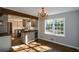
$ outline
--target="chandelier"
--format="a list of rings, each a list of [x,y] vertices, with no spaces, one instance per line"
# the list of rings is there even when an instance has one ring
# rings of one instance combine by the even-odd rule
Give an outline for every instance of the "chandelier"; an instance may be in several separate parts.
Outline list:
[[[38,17],[44,19],[46,19],[48,15],[47,12],[43,6],[40,11],[38,13]]]

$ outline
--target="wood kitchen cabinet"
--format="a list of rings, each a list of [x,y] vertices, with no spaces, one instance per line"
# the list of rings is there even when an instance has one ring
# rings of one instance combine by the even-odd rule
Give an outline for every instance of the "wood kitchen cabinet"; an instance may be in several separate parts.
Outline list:
[[[31,26],[33,27],[37,27],[38,21],[37,19],[32,19],[31,22]]]
[[[29,19],[23,19],[23,27],[29,29],[33,29],[31,28],[37,29],[38,25],[38,20],[37,19],[33,19],[27,18]]]
[[[22,32],[21,34],[22,42],[26,44],[27,44],[35,40],[35,31],[30,32],[26,31],[28,32]]]

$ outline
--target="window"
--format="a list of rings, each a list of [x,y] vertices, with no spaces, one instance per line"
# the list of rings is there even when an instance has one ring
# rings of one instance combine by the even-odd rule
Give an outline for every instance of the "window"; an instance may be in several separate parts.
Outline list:
[[[60,36],[64,36],[65,32],[64,29],[65,29],[64,25],[65,27],[65,23],[64,18],[55,18],[53,19],[45,20],[45,34],[51,34]]]

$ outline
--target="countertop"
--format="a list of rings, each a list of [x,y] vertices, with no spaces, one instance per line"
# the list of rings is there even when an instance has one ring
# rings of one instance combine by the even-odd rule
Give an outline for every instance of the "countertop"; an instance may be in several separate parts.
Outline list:
[[[0,37],[5,36],[9,36],[9,34],[7,33],[0,33]]]
[[[22,33],[34,32],[39,31],[37,30],[28,30],[24,31],[23,29]]]

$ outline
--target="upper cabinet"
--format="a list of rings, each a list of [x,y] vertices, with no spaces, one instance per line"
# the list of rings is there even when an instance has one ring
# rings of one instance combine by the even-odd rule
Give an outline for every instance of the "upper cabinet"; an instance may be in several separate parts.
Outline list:
[[[32,19],[31,21],[32,25],[31,23],[32,27],[37,27],[38,23],[38,20],[36,19]]]
[[[17,29],[23,29],[27,28],[32,29],[36,29],[38,24],[38,17],[32,15],[26,14],[16,11],[3,8],[0,8],[0,19],[1,23],[0,24],[1,24],[0,28],[0,32],[7,32],[9,28],[8,24],[7,26],[8,22],[11,22],[12,24],[12,31],[14,34],[14,30]]]
[[[26,18],[28,19],[23,19],[23,25],[25,29],[31,29],[29,30],[34,29],[36,30],[38,24],[38,20],[36,19]]]
[[[31,25],[31,19],[29,18],[25,18],[27,19],[23,19],[23,25],[24,29],[30,29]]]
[[[7,29],[8,27],[7,26],[8,18],[6,14],[4,14],[0,16],[0,20],[1,24],[0,25],[0,33],[7,33]]]

